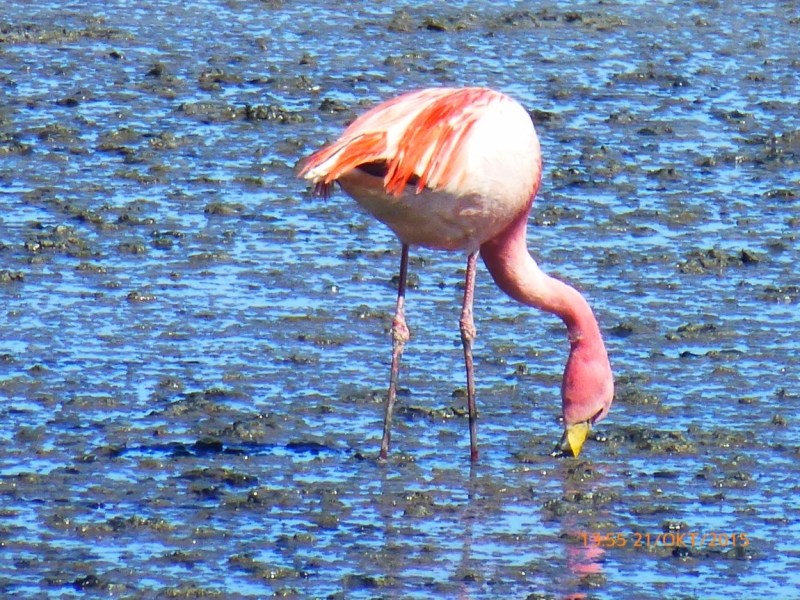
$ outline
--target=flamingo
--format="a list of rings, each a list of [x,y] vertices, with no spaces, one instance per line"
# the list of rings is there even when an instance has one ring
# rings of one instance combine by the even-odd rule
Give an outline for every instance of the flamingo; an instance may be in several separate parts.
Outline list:
[[[477,333],[472,314],[478,255],[501,290],[519,302],[557,315],[565,323],[570,347],[561,387],[564,430],[556,449],[567,448],[577,457],[593,426],[607,415],[614,395],[613,377],[599,326],[588,303],[576,289],[542,272],[526,247],[527,219],[541,182],[542,164],[539,142],[529,113],[516,101],[503,93],[485,88],[432,88],[404,94],[374,107],[349,125],[338,140],[307,157],[299,175],[315,184],[314,193],[328,198],[335,182],[354,200],[396,234],[402,244],[397,301],[392,326],[392,357],[380,455],[380,459],[387,460],[401,357],[410,334],[404,316],[409,247],[421,246],[437,250],[458,251],[467,254],[466,279],[460,325],[466,372],[471,461],[478,459],[473,343]]]

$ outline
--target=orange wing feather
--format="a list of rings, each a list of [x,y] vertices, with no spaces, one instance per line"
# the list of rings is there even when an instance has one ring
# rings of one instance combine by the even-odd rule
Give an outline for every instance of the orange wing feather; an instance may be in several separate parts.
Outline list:
[[[315,153],[308,158],[300,174],[302,176],[312,169],[335,157],[336,159],[322,179],[316,181],[315,192],[328,197],[333,182],[345,173],[365,163],[375,160],[374,156],[381,154],[385,148],[385,132],[372,132],[359,135],[353,138],[342,138],[335,143]]]
[[[505,98],[501,94],[484,88],[466,88],[462,89],[438,89],[406,94],[375,107],[350,125],[338,141],[308,157],[300,177],[332,160],[315,179],[317,190],[325,193],[336,179],[362,164],[379,161],[387,161],[387,172],[384,178],[384,187],[387,193],[400,196],[411,177],[418,177],[416,193],[421,193],[426,186],[435,189],[446,187],[463,169],[461,157],[465,142],[471,129],[485,108],[493,102]],[[389,148],[391,133],[399,137],[396,150]]]

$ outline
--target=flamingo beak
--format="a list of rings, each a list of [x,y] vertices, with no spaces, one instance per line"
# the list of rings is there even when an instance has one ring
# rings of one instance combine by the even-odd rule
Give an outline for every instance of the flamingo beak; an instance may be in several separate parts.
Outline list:
[[[574,457],[578,457],[583,445],[588,437],[591,427],[591,421],[586,421],[566,426],[564,435],[572,452]]]

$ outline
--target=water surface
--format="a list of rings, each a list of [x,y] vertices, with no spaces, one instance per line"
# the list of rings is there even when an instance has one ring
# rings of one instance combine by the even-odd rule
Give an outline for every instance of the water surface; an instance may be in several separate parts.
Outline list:
[[[10,597],[104,597],[492,598],[670,598],[799,597],[798,397],[800,142],[800,17],[794,2],[623,2],[485,3],[231,2],[9,2],[0,13],[0,284],[4,309],[0,324],[0,589]],[[401,396],[390,461],[376,461],[389,360],[399,243],[341,193],[322,201],[296,176],[297,164],[370,106],[404,91],[434,85],[486,85],[510,93],[533,112],[545,156],[544,182],[531,216],[530,249],[543,268],[577,286],[591,301],[603,329],[617,381],[617,402],[579,460],[548,456],[560,433],[558,389],[568,347],[561,322],[506,298],[480,270],[476,305],[480,464],[469,466],[458,319],[464,256],[416,250],[406,311],[413,336],[403,360]],[[696,542],[676,547],[663,534],[685,534]]]

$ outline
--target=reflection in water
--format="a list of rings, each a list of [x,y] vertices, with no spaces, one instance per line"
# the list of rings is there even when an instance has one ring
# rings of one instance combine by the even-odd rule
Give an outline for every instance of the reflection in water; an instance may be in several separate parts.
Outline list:
[[[472,548],[474,523],[479,519],[479,509],[477,503],[476,475],[477,467],[474,461],[470,461],[468,478],[465,483],[467,495],[467,501],[461,514],[461,519],[464,528],[463,537],[463,542],[459,567],[455,573],[466,574],[471,567],[471,556]],[[459,590],[459,598],[464,600],[472,598],[471,590],[472,588],[467,582],[462,579]]]
[[[601,546],[593,544],[590,538],[583,537],[587,530],[586,519],[576,516],[567,516],[562,523],[564,532],[560,537],[566,541],[560,563],[549,565],[551,572],[562,574],[543,590],[533,586],[529,592],[553,593],[567,600],[575,600],[587,597],[580,589],[590,586],[596,588],[604,582],[602,563],[606,552]],[[485,552],[485,542],[475,539],[476,531],[479,537],[485,529],[486,520],[494,517],[487,505],[489,499],[481,497],[480,484],[476,473],[482,468],[478,465],[470,464],[468,477],[463,482],[467,498],[459,514],[460,528],[457,533],[462,541],[459,561],[451,576],[458,584],[458,597],[466,599],[481,596],[499,582],[490,580],[490,574],[485,571],[485,564],[477,563],[473,555],[473,545],[477,542]],[[575,491],[569,482],[565,481],[563,496]],[[538,552],[540,560],[547,551],[541,547]],[[507,531],[511,535],[525,535],[521,532]],[[502,552],[502,548],[496,547],[495,551]]]
[[[603,573],[602,562],[605,551],[602,547],[592,544],[592,540],[587,534],[595,520],[599,518],[594,510],[586,510],[584,514],[572,514],[566,515],[562,522],[562,537],[565,541],[564,547],[565,553],[565,570],[569,577],[566,583],[567,587],[577,586],[582,587],[589,585],[596,587],[602,580],[599,576]],[[563,481],[563,488],[562,498],[574,497],[581,494],[586,494],[586,485],[578,486],[570,479],[583,468],[583,463],[578,463],[576,469],[569,468],[565,470],[566,476]],[[567,594],[564,600],[576,600],[587,596],[582,592],[576,591]],[[602,476],[592,481],[595,488],[602,483]],[[583,471],[585,473],[595,473],[594,469]]]
[[[605,552],[603,548],[598,546],[584,545],[582,544],[578,546],[570,545],[566,545],[567,555],[567,568],[574,574],[580,577],[587,575],[598,574],[602,572],[602,567],[600,563]]]

